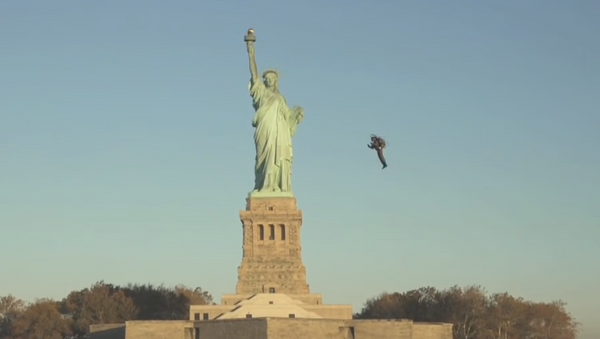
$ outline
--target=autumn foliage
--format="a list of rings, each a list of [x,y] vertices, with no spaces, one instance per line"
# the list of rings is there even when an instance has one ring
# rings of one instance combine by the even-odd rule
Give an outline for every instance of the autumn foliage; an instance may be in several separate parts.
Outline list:
[[[182,285],[171,288],[163,286],[137,285],[118,286],[101,282],[96,283],[89,288],[72,292],[61,301],[41,299],[29,304],[22,301],[11,295],[0,298],[0,339],[49,339],[82,338],[86,336],[90,325],[96,324],[119,323],[130,320],[165,320],[188,319],[189,305],[213,304],[212,296],[199,288],[192,289]]]
[[[367,301],[361,311],[354,316],[358,319],[411,319],[417,322],[440,322],[453,323],[454,339],[576,339],[578,324],[565,309],[565,304],[560,301],[545,303],[528,301],[503,293],[489,295],[480,286],[454,287],[440,291],[430,286],[402,293],[384,293]],[[60,301],[42,299],[28,304],[11,295],[0,298],[0,339],[70,339],[85,338],[92,324],[120,323],[130,320],[168,320],[189,319],[189,305],[214,304],[211,294],[199,288],[192,289],[182,285],[171,287],[133,284],[118,286],[100,281],[88,288],[70,293]]]
[[[578,323],[565,309],[565,303],[558,301],[547,303],[533,302],[511,296],[507,293],[487,294],[484,289],[478,286],[471,286],[463,288],[456,286],[445,290],[438,290],[432,287],[427,287],[402,293],[384,293],[367,301],[361,311],[354,316],[358,319],[395,319],[400,318],[411,319],[417,322],[444,322],[453,324],[454,339],[576,339]]]

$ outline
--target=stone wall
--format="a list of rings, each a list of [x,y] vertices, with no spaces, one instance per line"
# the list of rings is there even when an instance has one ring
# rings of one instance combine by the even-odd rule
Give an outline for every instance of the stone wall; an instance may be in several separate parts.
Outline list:
[[[306,294],[302,294],[284,293],[289,297],[293,299],[298,300],[306,304],[318,305],[323,304],[323,299],[322,294],[314,293]],[[225,294],[221,296],[221,305],[234,305],[241,301],[250,298],[257,293],[253,293],[251,294]]]
[[[452,339],[452,324],[438,323],[414,323],[409,320],[357,320],[266,318],[246,318],[209,321],[129,321],[123,324],[94,325],[90,327],[90,339],[195,339],[194,327],[199,329],[199,339],[226,339],[233,338],[256,339],[399,339]]]
[[[453,325],[444,323],[414,323],[413,330],[413,339],[453,339],[453,332],[452,334]]]
[[[275,293],[298,294],[309,294],[310,290],[307,281],[306,268],[302,262],[301,245],[302,211],[297,208],[296,199],[291,197],[268,198],[248,198],[246,210],[240,212],[240,218],[243,228],[243,247],[242,261],[238,269],[238,281],[235,294]]]
[[[193,327],[193,322],[185,320],[166,320],[164,321],[130,321],[126,322],[126,339],[179,339],[190,338],[192,333],[185,329]]]
[[[91,325],[89,329],[90,332],[89,339],[125,339],[125,323],[116,323],[114,324]]]
[[[346,339],[344,330],[347,326],[347,321],[342,320],[308,319],[288,319],[268,318],[268,339],[326,339]]]
[[[288,319],[268,318],[268,339],[303,339],[307,338],[316,339],[423,339],[443,339],[439,337],[421,337],[413,336],[412,327],[412,321],[408,320],[343,320],[321,319]]]
[[[352,305],[311,305],[301,304],[299,306],[308,311],[313,312],[326,319],[353,319],[353,310]]]
[[[234,338],[245,339],[267,339],[267,319],[263,318],[257,318],[255,319],[235,319],[221,320],[206,322],[196,322],[195,327],[199,328],[200,333],[199,337],[203,339],[230,339]]]
[[[235,308],[235,306],[219,305],[190,305],[190,311],[189,320],[193,321],[196,320],[213,320],[218,316],[222,314],[230,311]],[[195,319],[195,314],[199,314],[199,319]],[[204,319],[204,314],[208,314],[208,319]]]
[[[354,327],[354,339],[422,339],[424,338],[415,337],[413,333],[413,323],[409,320],[399,319],[397,320],[364,320],[352,321],[351,323]]]

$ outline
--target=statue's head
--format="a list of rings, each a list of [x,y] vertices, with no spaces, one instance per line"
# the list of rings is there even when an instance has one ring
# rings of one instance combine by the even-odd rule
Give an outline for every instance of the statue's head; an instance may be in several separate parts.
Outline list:
[[[263,81],[266,87],[275,89],[278,88],[278,73],[274,70],[268,70],[263,73]]]

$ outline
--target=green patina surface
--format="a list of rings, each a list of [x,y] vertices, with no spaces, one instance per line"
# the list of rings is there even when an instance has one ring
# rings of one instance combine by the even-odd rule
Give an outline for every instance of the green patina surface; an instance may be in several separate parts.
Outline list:
[[[278,73],[273,70],[267,70],[261,76],[258,71],[255,58],[255,40],[246,40],[251,76],[249,87],[255,114],[252,120],[252,125],[255,129],[254,140],[256,148],[255,177],[254,190],[250,193],[250,197],[293,197],[291,180],[292,174],[293,152],[292,140],[298,126],[302,122],[304,115],[304,109],[297,106],[290,108],[287,104],[285,97],[280,93],[278,83]]]

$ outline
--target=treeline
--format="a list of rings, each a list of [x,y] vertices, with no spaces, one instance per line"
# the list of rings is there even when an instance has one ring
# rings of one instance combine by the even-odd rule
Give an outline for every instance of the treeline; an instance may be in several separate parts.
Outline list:
[[[444,322],[453,324],[454,339],[576,339],[579,325],[571,315],[566,311],[564,302],[558,301],[547,303],[533,302],[512,296],[507,293],[499,293],[488,295],[484,289],[479,286],[470,286],[463,288],[455,286],[445,290],[438,290],[432,287],[426,287],[402,293],[384,293],[367,301],[361,311],[353,316],[357,319],[396,319],[400,318],[411,319],[417,322]]]
[[[503,293],[489,295],[480,286],[454,287],[444,290],[438,290],[432,287],[426,287],[402,293],[385,293],[368,300],[361,311],[353,316],[357,319],[411,319],[417,322],[444,322],[453,324],[454,339],[576,339],[578,324],[565,308],[565,303],[558,301],[548,303],[532,302]],[[91,324],[119,323],[130,320],[174,320],[189,319],[189,305],[214,304],[212,296],[200,288],[191,288],[181,285],[173,287],[142,285],[117,286],[100,281],[88,288],[72,292],[60,301],[41,299],[29,304],[11,295],[0,298],[0,339],[73,339],[86,337]]]
[[[130,320],[177,320],[189,318],[189,305],[214,304],[212,296],[200,288],[191,288],[181,285],[171,287],[135,284],[120,286],[105,283],[100,281],[85,289],[72,292],[62,300],[40,299],[32,303],[27,303],[11,295],[0,298],[0,339],[33,339],[44,338],[49,339],[84,338],[88,333],[90,325],[95,324],[118,323]]]

